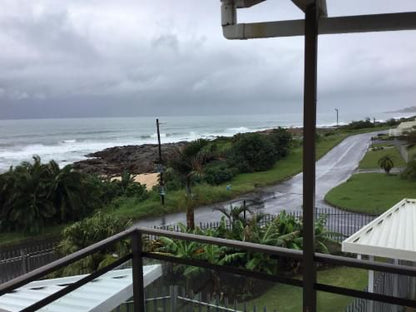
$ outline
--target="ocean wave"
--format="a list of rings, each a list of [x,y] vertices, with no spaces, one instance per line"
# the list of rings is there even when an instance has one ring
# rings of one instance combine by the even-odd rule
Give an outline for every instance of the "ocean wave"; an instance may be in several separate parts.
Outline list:
[[[78,141],[75,139],[68,139],[66,140],[62,140],[62,143],[66,144],[67,143],[74,143]]]
[[[242,133],[251,131],[250,130],[250,129],[246,127],[242,126],[241,127],[227,128],[225,132]]]
[[[165,133],[160,133],[160,137],[162,138],[166,138],[167,136],[167,134]],[[157,133],[154,133],[149,137],[153,138],[157,138]]]

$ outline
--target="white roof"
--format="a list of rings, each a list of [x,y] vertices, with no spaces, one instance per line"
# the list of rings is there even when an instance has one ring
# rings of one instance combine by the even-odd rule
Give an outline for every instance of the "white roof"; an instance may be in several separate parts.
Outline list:
[[[342,251],[364,255],[377,256],[401,260],[416,261],[416,199],[403,199],[380,216],[365,226],[348,238],[342,242]]]
[[[398,126],[397,128],[400,129],[409,129],[415,126],[416,126],[416,120],[412,120],[412,121],[401,122]]]
[[[55,301],[38,311],[51,312],[95,311],[105,312],[110,311],[117,307],[122,303],[132,297],[132,270],[130,268],[110,271]],[[0,312],[10,312],[19,311],[62,289],[68,285],[77,281],[87,275],[78,275],[76,276],[34,281],[18,289],[14,292],[6,294],[0,297]],[[144,286],[147,286],[162,275],[161,265],[149,265],[143,267]]]

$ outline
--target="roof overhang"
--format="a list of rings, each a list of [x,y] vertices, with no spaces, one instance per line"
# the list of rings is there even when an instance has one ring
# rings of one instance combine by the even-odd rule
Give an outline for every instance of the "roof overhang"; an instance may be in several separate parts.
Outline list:
[[[318,9],[318,35],[327,34],[355,33],[368,32],[410,30],[416,30],[416,12],[394,13],[367,15],[350,16],[328,17],[328,10],[326,0],[290,0],[304,12],[309,4],[316,2]],[[221,17],[224,37],[228,39],[250,39],[279,37],[302,36],[305,34],[305,23],[304,19],[296,20],[289,20],[254,23],[237,23],[237,9],[250,7],[266,0],[222,0]]]
[[[38,311],[59,312],[107,312],[111,311],[133,296],[132,275],[132,270],[130,268],[110,271],[90,282],[73,291],[41,309]],[[0,297],[0,312],[11,312],[20,311],[75,282],[85,277],[87,275],[79,275],[67,277],[35,281],[17,289],[16,291],[6,294]],[[162,275],[161,265],[158,264],[154,265],[148,265],[143,267],[143,279],[144,287],[146,287]]]
[[[416,199],[404,199],[398,203],[384,213],[342,242],[342,251],[356,254],[383,257],[401,260],[416,261]]]

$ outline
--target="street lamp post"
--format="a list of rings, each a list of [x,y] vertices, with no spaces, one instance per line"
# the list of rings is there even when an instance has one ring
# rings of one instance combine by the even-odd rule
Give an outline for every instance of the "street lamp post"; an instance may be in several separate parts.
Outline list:
[[[338,124],[339,118],[338,120],[339,115],[339,111],[336,107],[335,109],[336,113],[336,125],[338,128]]]

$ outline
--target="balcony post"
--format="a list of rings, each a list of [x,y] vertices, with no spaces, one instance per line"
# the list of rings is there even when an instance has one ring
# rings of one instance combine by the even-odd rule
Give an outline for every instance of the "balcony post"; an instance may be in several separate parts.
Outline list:
[[[144,294],[143,273],[142,243],[142,233],[139,231],[134,231],[131,238],[132,258],[132,270],[133,290],[134,312],[145,312]]]
[[[305,17],[304,80],[304,113],[303,136],[303,222],[304,229],[303,242],[303,250],[304,254],[303,259],[304,268],[303,277],[304,284],[303,293],[303,312],[316,312],[316,292],[315,288],[316,278],[316,267],[314,257],[315,236],[314,229],[315,189],[315,163],[316,159],[315,152],[316,114],[317,82],[318,24],[318,14],[319,10],[316,0],[310,0],[305,12]]]

